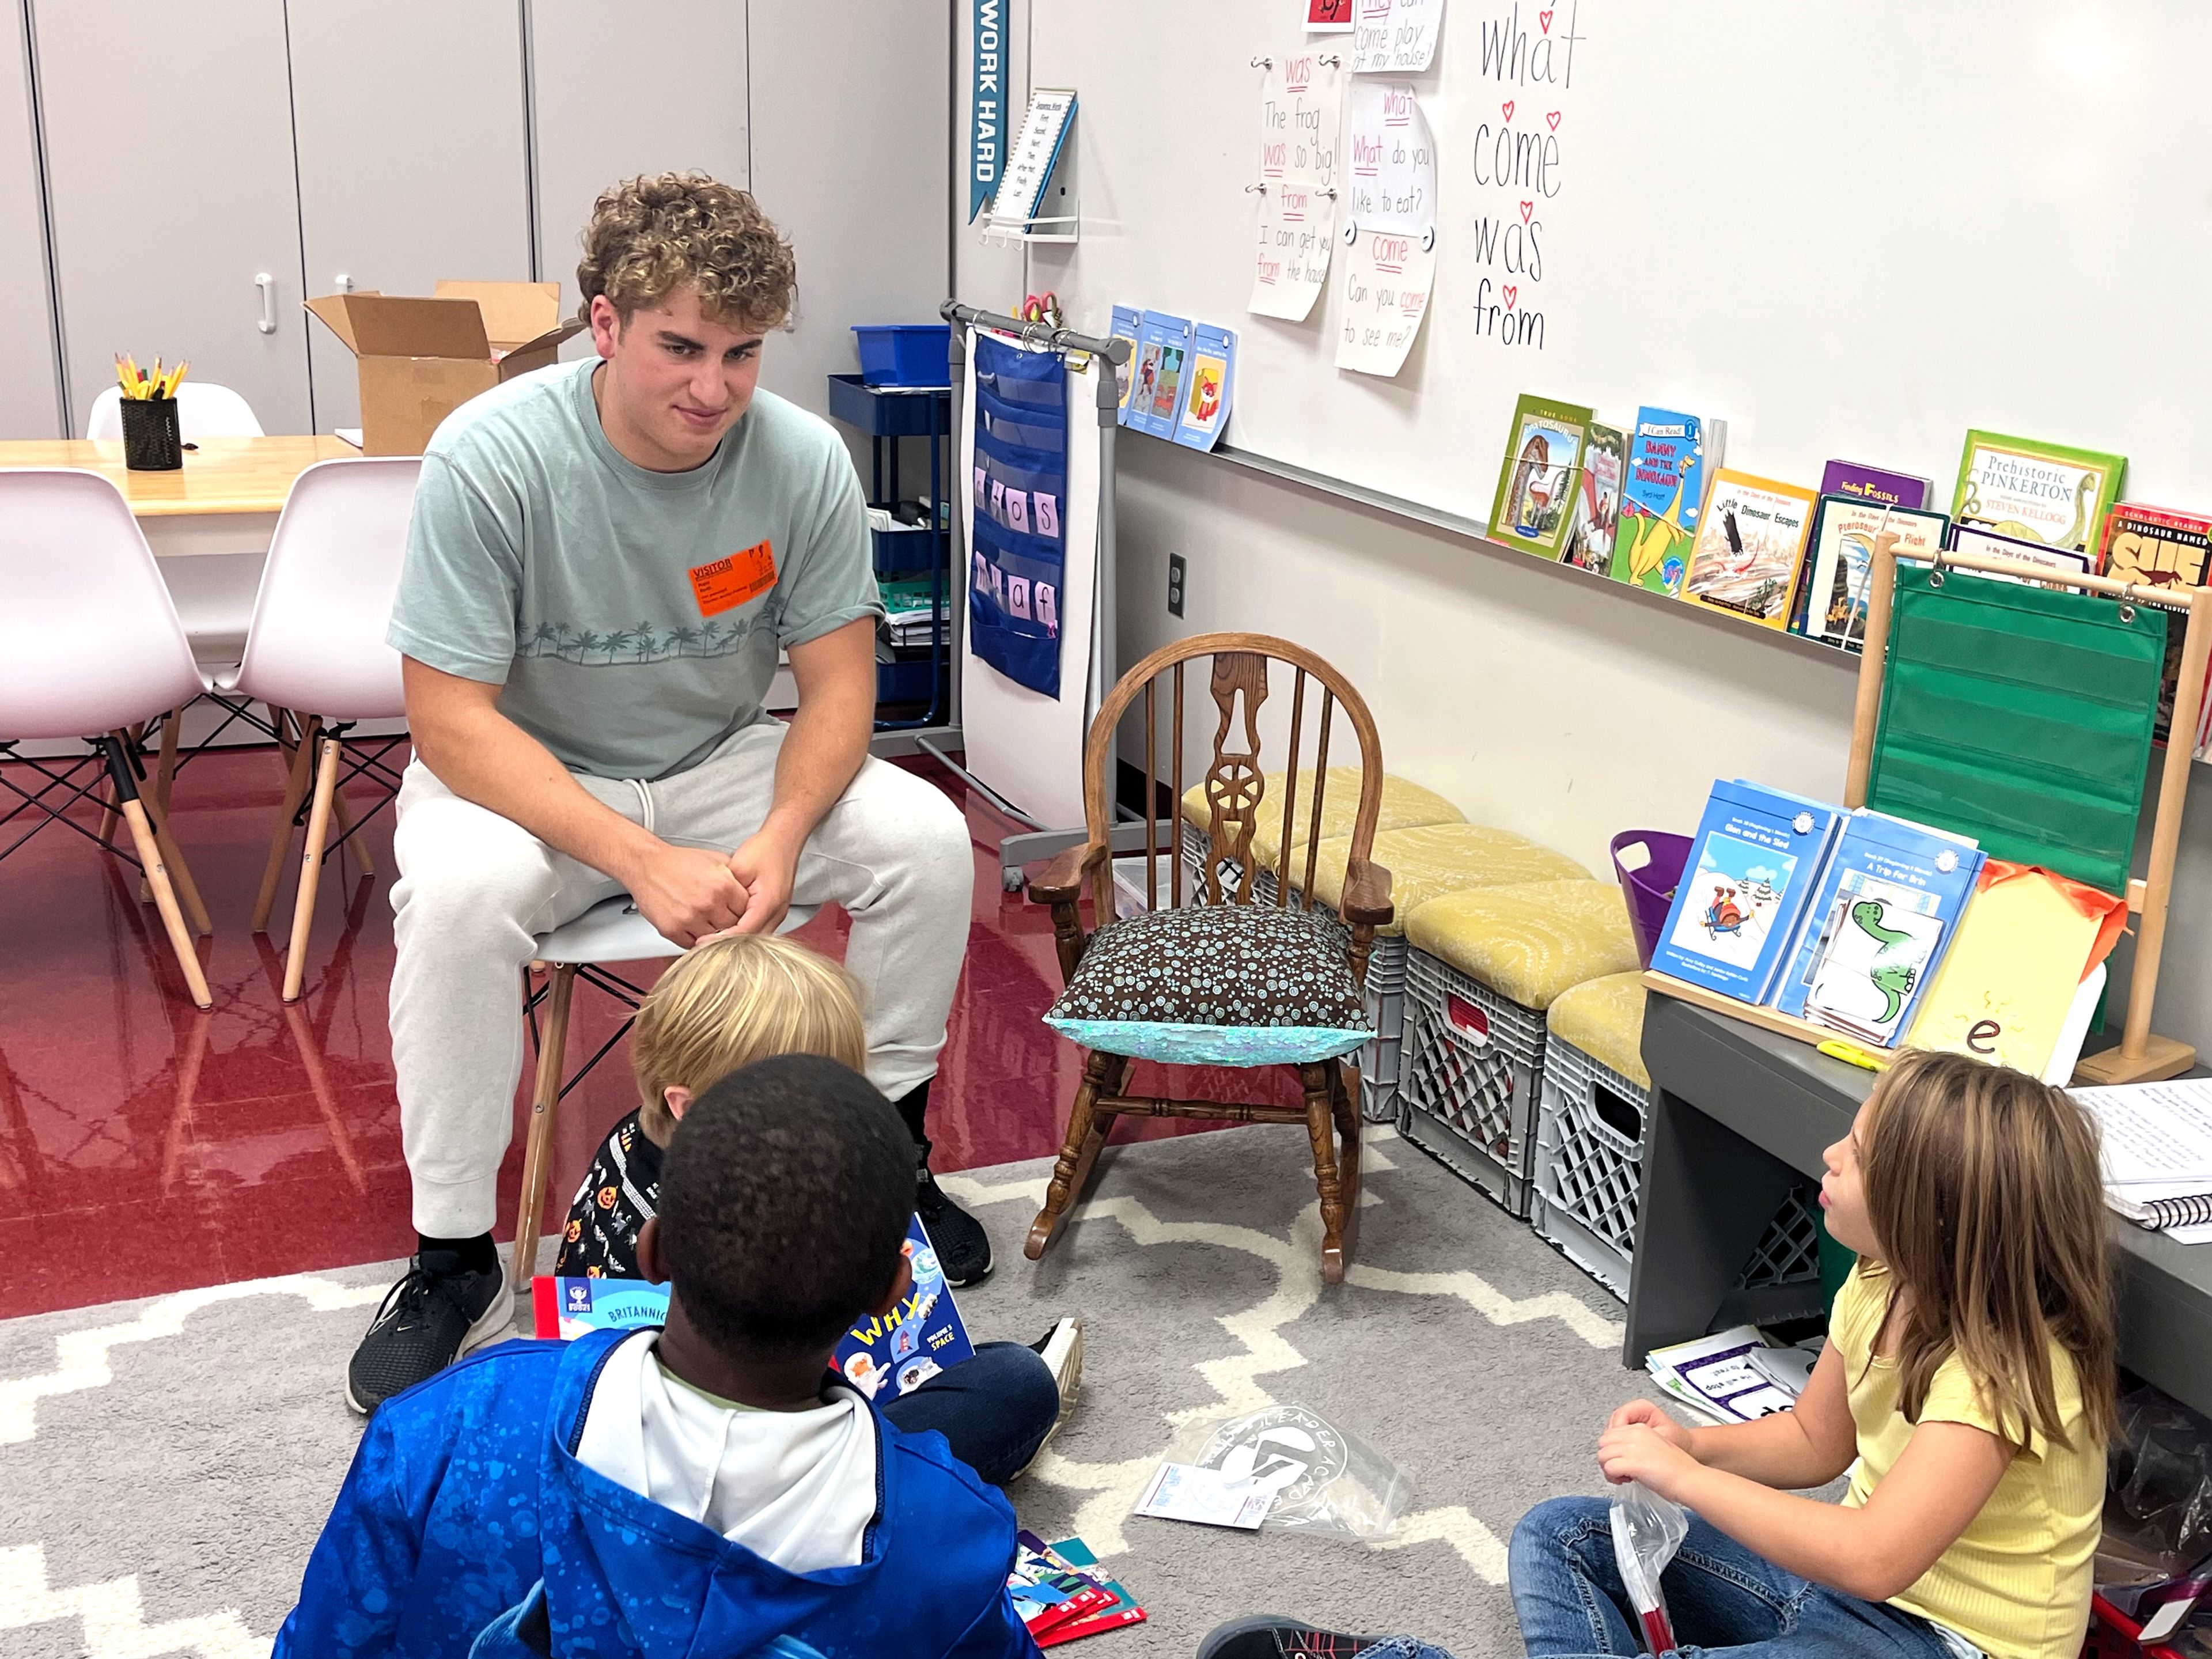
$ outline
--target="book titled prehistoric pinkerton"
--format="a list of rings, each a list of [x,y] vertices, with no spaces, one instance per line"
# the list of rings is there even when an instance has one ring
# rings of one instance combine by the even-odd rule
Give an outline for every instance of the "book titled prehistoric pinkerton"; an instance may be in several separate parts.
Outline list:
[[[2105,517],[2117,499],[2126,469],[2125,457],[1975,429],[1966,434],[1951,515],[1961,526],[2094,555]]]
[[[1810,489],[1724,470],[1716,476],[1698,534],[1682,596],[1693,604],[1739,615],[1763,626],[1779,629],[1786,627],[1790,601],[1795,593],[1817,495]]]
[[[1493,499],[1489,532],[1494,539],[1547,559],[1560,557],[1573,523],[1574,501],[1592,413],[1589,409],[1524,393],[1517,401]]]

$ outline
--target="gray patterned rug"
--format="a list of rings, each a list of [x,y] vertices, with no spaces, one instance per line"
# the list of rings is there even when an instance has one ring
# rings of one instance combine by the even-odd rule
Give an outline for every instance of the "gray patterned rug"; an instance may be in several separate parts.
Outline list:
[[[1140,1144],[1104,1155],[1092,1196],[1042,1264],[1018,1253],[1050,1166],[1043,1160],[945,1178],[990,1226],[1002,1266],[960,1303],[977,1337],[1030,1339],[1063,1310],[1085,1317],[1088,1351],[1081,1409],[1012,1498],[1025,1525],[1051,1538],[1079,1532],[1151,1613],[1151,1621],[1072,1649],[1103,1659],[1181,1659],[1217,1620],[1256,1610],[1285,1612],[1359,1631],[1413,1630],[1468,1658],[1519,1653],[1504,1580],[1504,1540],[1525,1508],[1557,1491],[1599,1489],[1590,1452],[1603,1415],[1638,1390],[1618,1363],[1618,1305],[1528,1232],[1386,1130],[1373,1131],[1362,1236],[1349,1284],[1326,1291],[1318,1278],[1318,1219],[1304,1135],[1264,1126]],[[235,1659],[266,1654],[359,1433],[338,1386],[345,1358],[394,1271],[381,1264],[0,1322],[0,1650],[14,1659],[158,1659],[172,1654]],[[1220,1413],[1294,1401],[1309,1405],[1411,1471],[1414,1493],[1399,1536],[1384,1548],[1225,1532],[1128,1516],[1139,1487],[1183,1425]]]

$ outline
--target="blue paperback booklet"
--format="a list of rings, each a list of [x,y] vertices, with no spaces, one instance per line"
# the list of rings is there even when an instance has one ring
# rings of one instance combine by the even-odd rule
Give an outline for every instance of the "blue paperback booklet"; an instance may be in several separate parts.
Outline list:
[[[1192,348],[1184,378],[1185,388],[1172,441],[1200,450],[1211,450],[1228,418],[1234,382],[1237,337],[1234,331],[1200,322],[1194,325]]]
[[[894,1399],[915,1389],[945,1368],[973,1355],[974,1349],[919,1216],[912,1218],[903,1249],[912,1268],[913,1284],[897,1307],[889,1315],[871,1317],[850,1329],[835,1351],[832,1364],[853,1385],[872,1399]],[[629,1279],[539,1277],[533,1284],[534,1333],[542,1339],[572,1340],[593,1328],[641,1328],[665,1322],[668,1286]]]
[[[1142,314],[1126,426],[1163,439],[1171,439],[1176,424],[1192,349],[1194,331],[1190,320],[1148,309]]]
[[[1844,817],[1832,854],[1814,891],[1798,941],[1773,1000],[1778,1011],[1808,1019],[1864,1042],[1889,1048],[1907,1028],[1971,898],[1985,855],[1972,841],[1861,808]]]
[[[1652,963],[1652,969],[1751,1003],[1765,1001],[1786,956],[1838,822],[1838,807],[1739,779],[1715,782]]]
[[[1140,309],[1117,305],[1112,307],[1108,338],[1126,342],[1129,349],[1128,358],[1116,367],[1118,397],[1117,424],[1126,427],[1129,424],[1133,378],[1144,313]]]

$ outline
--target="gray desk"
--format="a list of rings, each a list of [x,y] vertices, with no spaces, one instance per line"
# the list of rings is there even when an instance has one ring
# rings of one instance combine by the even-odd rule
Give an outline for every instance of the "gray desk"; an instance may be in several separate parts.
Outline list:
[[[1654,1084],[1623,1362],[1639,1369],[1649,1349],[1704,1334],[1710,1328],[1737,1268],[1796,1176],[1820,1174],[1824,1148],[1845,1133],[1875,1074],[1820,1054],[1812,1047],[1656,993],[1648,1000],[1642,1050]],[[2187,1247],[2114,1218],[2122,1364],[2198,1410],[2212,1414],[2212,1245]]]

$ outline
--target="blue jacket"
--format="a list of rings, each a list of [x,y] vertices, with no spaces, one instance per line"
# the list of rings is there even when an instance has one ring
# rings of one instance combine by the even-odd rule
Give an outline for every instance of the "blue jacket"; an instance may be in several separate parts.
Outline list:
[[[574,1457],[590,1395],[606,1358],[629,1332],[610,1329],[570,1343],[510,1342],[485,1350],[382,1406],[372,1419],[306,1571],[301,1599],[276,1639],[275,1659],[465,1659],[480,1633],[520,1610],[541,1588],[544,1612],[525,1621],[550,1634],[553,1654],[649,1659],[744,1659],[762,1651],[817,1652],[827,1659],[1030,1659],[1037,1651],[1006,1591],[1015,1554],[1015,1519],[1005,1499],[951,1457],[941,1435],[905,1436],[877,1414],[878,1503],[859,1565],[797,1575],[590,1470]],[[495,1632],[484,1652],[520,1651]]]

